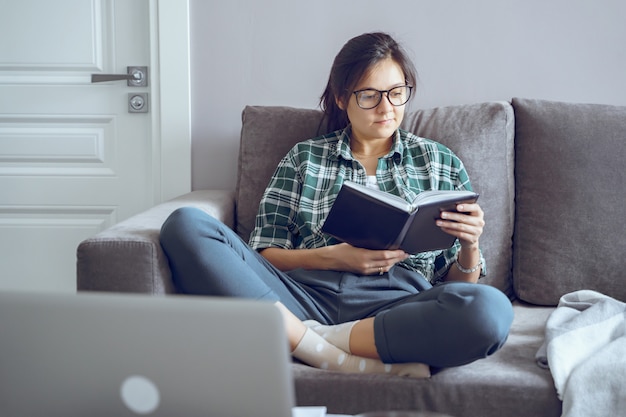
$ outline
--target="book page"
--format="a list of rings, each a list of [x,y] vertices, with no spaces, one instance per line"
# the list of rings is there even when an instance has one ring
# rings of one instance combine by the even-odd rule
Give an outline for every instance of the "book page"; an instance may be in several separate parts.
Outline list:
[[[351,181],[347,181],[342,185],[349,187],[362,193],[368,195],[389,205],[396,208],[409,213],[414,210],[414,205],[406,201],[400,197],[381,190],[373,189]]]
[[[440,201],[445,202],[455,201],[460,202],[467,200],[473,200],[477,197],[475,192],[471,191],[445,190],[428,190],[418,194],[413,203],[414,206],[419,206],[421,205],[435,203]]]

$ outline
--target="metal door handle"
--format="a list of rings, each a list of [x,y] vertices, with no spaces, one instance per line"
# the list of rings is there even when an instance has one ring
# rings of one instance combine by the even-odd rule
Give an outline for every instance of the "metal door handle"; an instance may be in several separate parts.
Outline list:
[[[140,87],[144,87],[148,86],[148,67],[142,66],[129,66],[127,69],[127,74],[91,74],[91,82],[93,83],[113,81],[127,80],[127,86]]]

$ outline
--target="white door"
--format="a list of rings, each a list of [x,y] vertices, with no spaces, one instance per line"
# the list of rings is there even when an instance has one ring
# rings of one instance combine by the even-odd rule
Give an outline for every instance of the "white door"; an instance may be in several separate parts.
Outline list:
[[[0,289],[74,291],[76,284],[76,248],[79,242],[113,224],[149,207],[161,199],[159,163],[161,156],[160,128],[160,107],[150,100],[159,93],[158,68],[148,68],[148,87],[128,87],[126,81],[91,83],[91,74],[124,74],[127,66],[150,66],[158,61],[154,26],[158,18],[156,0],[0,0]],[[129,95],[148,94],[148,113],[129,113]]]

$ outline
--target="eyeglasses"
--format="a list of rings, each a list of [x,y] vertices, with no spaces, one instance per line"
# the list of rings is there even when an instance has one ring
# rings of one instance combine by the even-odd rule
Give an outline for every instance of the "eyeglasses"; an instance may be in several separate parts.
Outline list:
[[[357,104],[361,109],[371,109],[377,107],[381,101],[384,93],[385,94],[390,103],[394,106],[401,106],[407,103],[410,98],[413,86],[407,85],[403,85],[387,90],[383,90],[367,89],[355,91],[352,93],[355,95]]]

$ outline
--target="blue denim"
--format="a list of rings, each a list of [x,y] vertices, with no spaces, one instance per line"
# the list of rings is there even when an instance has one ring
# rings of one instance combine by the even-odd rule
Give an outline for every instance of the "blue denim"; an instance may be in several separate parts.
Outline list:
[[[232,230],[203,211],[195,208],[182,208],[171,214],[161,229],[161,244],[169,259],[174,283],[181,292],[190,294],[249,298],[282,303],[301,320],[312,319],[325,324],[333,324],[373,317],[376,347],[383,363],[422,362],[438,368],[462,365],[487,356],[498,350],[507,338],[513,315],[511,303],[501,291],[487,285],[464,283],[445,283],[434,287],[419,273],[396,266],[383,275],[365,276],[342,271],[298,270],[282,272],[251,248]]]

